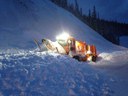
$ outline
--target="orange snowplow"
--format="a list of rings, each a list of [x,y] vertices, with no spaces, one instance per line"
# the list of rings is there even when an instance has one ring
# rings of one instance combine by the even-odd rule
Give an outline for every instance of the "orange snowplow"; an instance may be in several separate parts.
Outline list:
[[[43,46],[44,44],[47,49],[48,50],[53,52],[57,52],[57,53],[69,55],[69,56],[78,60],[79,61],[91,61],[95,62],[97,57],[96,47],[93,45],[89,45],[82,41],[78,41],[74,38],[70,36],[67,34],[63,34],[55,39],[57,39],[57,41],[56,42],[52,42],[51,40],[46,39],[42,39]]]
[[[69,53],[68,51],[69,55],[70,56],[74,58],[79,60],[80,61],[94,61],[95,63],[97,56],[96,47],[93,45],[88,45],[84,42],[82,41],[78,41],[74,39],[76,38],[71,37],[67,39],[69,40],[67,41],[68,45],[69,49],[68,47],[69,51],[68,49]],[[69,41],[71,42],[68,42]]]

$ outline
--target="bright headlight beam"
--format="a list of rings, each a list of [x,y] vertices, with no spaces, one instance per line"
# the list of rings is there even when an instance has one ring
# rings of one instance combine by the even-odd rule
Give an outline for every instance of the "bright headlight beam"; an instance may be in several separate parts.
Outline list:
[[[62,34],[57,36],[56,39],[58,40],[59,39],[64,40],[68,39],[70,35],[67,33],[62,33]]]

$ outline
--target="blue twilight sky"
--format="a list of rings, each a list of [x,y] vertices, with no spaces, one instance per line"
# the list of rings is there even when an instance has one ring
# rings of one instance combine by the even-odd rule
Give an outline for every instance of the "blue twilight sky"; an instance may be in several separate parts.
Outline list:
[[[123,22],[128,23],[128,0],[77,0],[77,1],[79,5],[83,10],[84,13],[87,14],[88,14],[88,10],[91,9],[92,11],[94,4],[96,7],[97,12],[99,12],[100,18],[102,18],[108,20],[116,20],[120,22]],[[67,0],[71,3],[74,3],[75,0]]]

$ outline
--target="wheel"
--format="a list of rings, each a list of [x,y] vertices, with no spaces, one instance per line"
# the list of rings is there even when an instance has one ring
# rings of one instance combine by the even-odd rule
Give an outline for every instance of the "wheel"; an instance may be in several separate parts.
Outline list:
[[[79,61],[80,61],[80,57],[78,56],[74,56],[73,58]]]
[[[96,62],[96,56],[92,56],[92,61],[95,62]]]

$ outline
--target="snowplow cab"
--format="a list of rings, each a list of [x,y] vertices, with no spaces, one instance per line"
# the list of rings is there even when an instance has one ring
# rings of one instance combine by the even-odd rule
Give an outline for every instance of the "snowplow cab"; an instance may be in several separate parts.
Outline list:
[[[81,54],[84,54],[86,51],[86,43],[81,41],[76,41],[76,51]]]
[[[97,56],[96,47],[93,45],[86,45],[86,51],[87,49],[86,54],[86,56],[88,61],[94,61],[95,63]]]
[[[76,51],[76,45],[75,47],[76,43],[76,42],[75,38],[71,37],[70,36],[67,40],[68,48],[69,46],[69,51],[72,50],[72,51]]]

